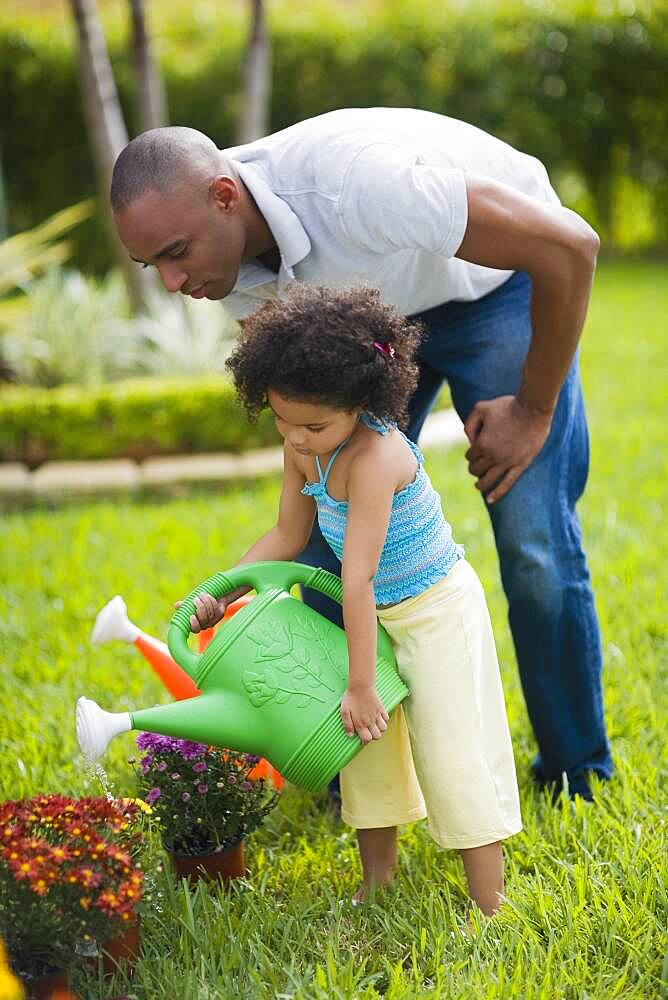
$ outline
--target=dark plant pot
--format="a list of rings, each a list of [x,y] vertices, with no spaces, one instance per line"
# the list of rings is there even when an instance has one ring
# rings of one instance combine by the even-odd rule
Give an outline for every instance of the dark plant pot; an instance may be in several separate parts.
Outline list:
[[[116,972],[119,965],[134,966],[138,960],[140,945],[140,926],[138,915],[122,933],[103,943],[99,947],[103,960],[103,970],[106,976]]]
[[[168,851],[172,866],[178,877],[187,877],[190,882],[198,882],[201,878],[216,879],[226,882],[234,878],[242,877],[246,874],[244,848],[244,840],[242,839],[229,847],[217,852],[194,855],[183,855]]]
[[[134,966],[138,959],[140,944],[140,930],[139,917],[137,914],[132,920],[124,931],[120,932],[114,937],[100,944],[93,942],[93,949],[85,954],[86,961],[97,971],[101,958],[102,962],[102,970],[105,976],[110,976],[118,971],[119,966],[125,966],[126,971]]]
[[[28,1000],[50,1000],[59,991],[69,991],[69,979],[68,970],[57,970],[38,978],[27,981],[23,980]]]

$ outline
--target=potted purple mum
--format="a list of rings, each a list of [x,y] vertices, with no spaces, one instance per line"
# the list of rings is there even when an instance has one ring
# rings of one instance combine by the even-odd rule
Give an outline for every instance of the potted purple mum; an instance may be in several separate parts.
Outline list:
[[[203,873],[225,879],[245,875],[244,839],[258,827],[277,802],[279,793],[266,778],[253,776],[261,758],[230,750],[223,750],[200,743],[148,733],[140,733],[135,742],[142,753],[136,767],[142,797],[151,807],[160,825],[163,844],[177,873],[197,880]]]

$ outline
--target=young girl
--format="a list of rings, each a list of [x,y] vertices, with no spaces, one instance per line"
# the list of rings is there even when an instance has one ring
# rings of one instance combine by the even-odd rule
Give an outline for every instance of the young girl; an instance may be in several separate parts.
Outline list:
[[[287,301],[272,302],[248,320],[228,364],[241,398],[251,418],[268,405],[284,440],[284,475],[277,522],[239,561],[292,560],[306,547],[316,514],[322,533],[342,564],[343,614],[349,652],[349,682],[340,710],[346,732],[359,735],[365,747],[341,773],[342,819],[356,828],[365,882],[356,898],[390,881],[397,864],[396,826],[427,817],[431,834],[440,846],[457,849],[463,860],[471,899],[489,916],[501,905],[504,887],[501,841],[522,829],[515,768],[490,620],[480,582],[453,538],[416,446],[399,429],[419,373],[413,357],[420,338],[420,329],[383,304],[374,289],[339,291],[299,286]],[[375,690],[376,617],[393,640],[399,671],[411,693],[389,719]],[[195,599],[194,632],[219,622],[228,603],[248,589],[243,587],[217,601],[205,593]]]

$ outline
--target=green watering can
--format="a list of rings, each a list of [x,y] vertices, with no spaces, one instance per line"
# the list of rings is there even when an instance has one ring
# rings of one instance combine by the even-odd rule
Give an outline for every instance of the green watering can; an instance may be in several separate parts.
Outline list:
[[[342,581],[327,571],[295,563],[275,561],[243,565],[214,575],[193,589],[171,620],[167,640],[171,656],[192,678],[202,693],[190,699],[128,713],[106,713],[94,702],[80,697],[77,706],[77,732],[83,753],[94,758],[102,755],[110,739],[119,732],[135,729],[212,744],[265,757],[288,780],[312,792],[321,789],[357,754],[362,745],[358,735],[347,736],[340,717],[340,705],[348,680],[348,650],[344,631],[288,593],[295,583],[316,590],[341,603]],[[193,597],[205,591],[216,599],[245,584],[256,590],[256,596],[221,627],[201,655],[189,649],[190,617],[195,613]],[[376,690],[388,714],[410,693],[399,676],[390,639],[379,624],[377,649]]]

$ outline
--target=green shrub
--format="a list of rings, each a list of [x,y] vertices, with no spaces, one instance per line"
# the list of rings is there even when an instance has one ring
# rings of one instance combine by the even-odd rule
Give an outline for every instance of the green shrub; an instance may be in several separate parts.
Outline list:
[[[7,331],[0,339],[0,352],[3,361],[19,382],[48,388],[67,383],[98,385],[108,380],[137,373],[131,368],[136,346],[127,331],[130,324],[130,308],[125,285],[119,272],[111,272],[99,282],[76,271],[55,267],[26,286],[24,299],[12,301],[22,306],[7,325]]]
[[[33,467],[47,460],[66,459],[77,460],[122,457],[141,459],[151,455],[222,451],[236,451],[279,443],[271,413],[265,412],[256,425],[250,425],[229,381],[223,377],[211,377],[194,380],[133,379],[94,389],[70,386],[50,390],[24,387],[6,387],[0,394],[0,461],[21,461]]]
[[[189,298],[157,290],[150,294],[145,311],[132,318],[126,288],[119,271],[111,271],[100,281],[69,269],[54,266],[46,274],[26,284],[23,295],[0,300],[0,370],[9,381],[48,388],[69,384],[96,386],[112,381],[148,375],[175,378],[221,374],[238,332],[238,325],[218,302],[205,300],[196,302]]]
[[[256,424],[250,424],[230,382],[226,377],[212,375],[193,379],[136,378],[113,383],[97,388],[70,385],[49,389],[9,385],[0,390],[0,461],[19,461],[33,467],[50,460],[81,460],[124,457],[143,459],[150,456],[225,451],[236,452],[279,444],[280,440],[270,411],[264,411]],[[451,406],[448,388],[443,387],[433,409],[442,409]]]
[[[328,13],[300,6],[276,8],[271,27],[273,51],[272,131],[336,107],[384,105],[421,107],[471,121],[545,161],[565,202],[588,216],[608,242],[668,243],[668,4],[658,2],[607,4],[608,14],[593,0],[546,6],[539,2],[472,7],[408,0],[380,5],[340,5]],[[24,19],[0,23],[0,128],[12,229],[24,229],[71,201],[95,192],[95,177],[87,143],[69,26]],[[158,38],[172,122],[202,129],[223,147],[234,143],[245,27],[238,14],[182,5]],[[112,61],[131,134],[134,128],[132,105],[133,81],[125,30],[115,26],[108,33]],[[103,270],[110,260],[101,213],[77,232],[78,266]],[[637,210],[643,211],[646,224],[637,226]]]

